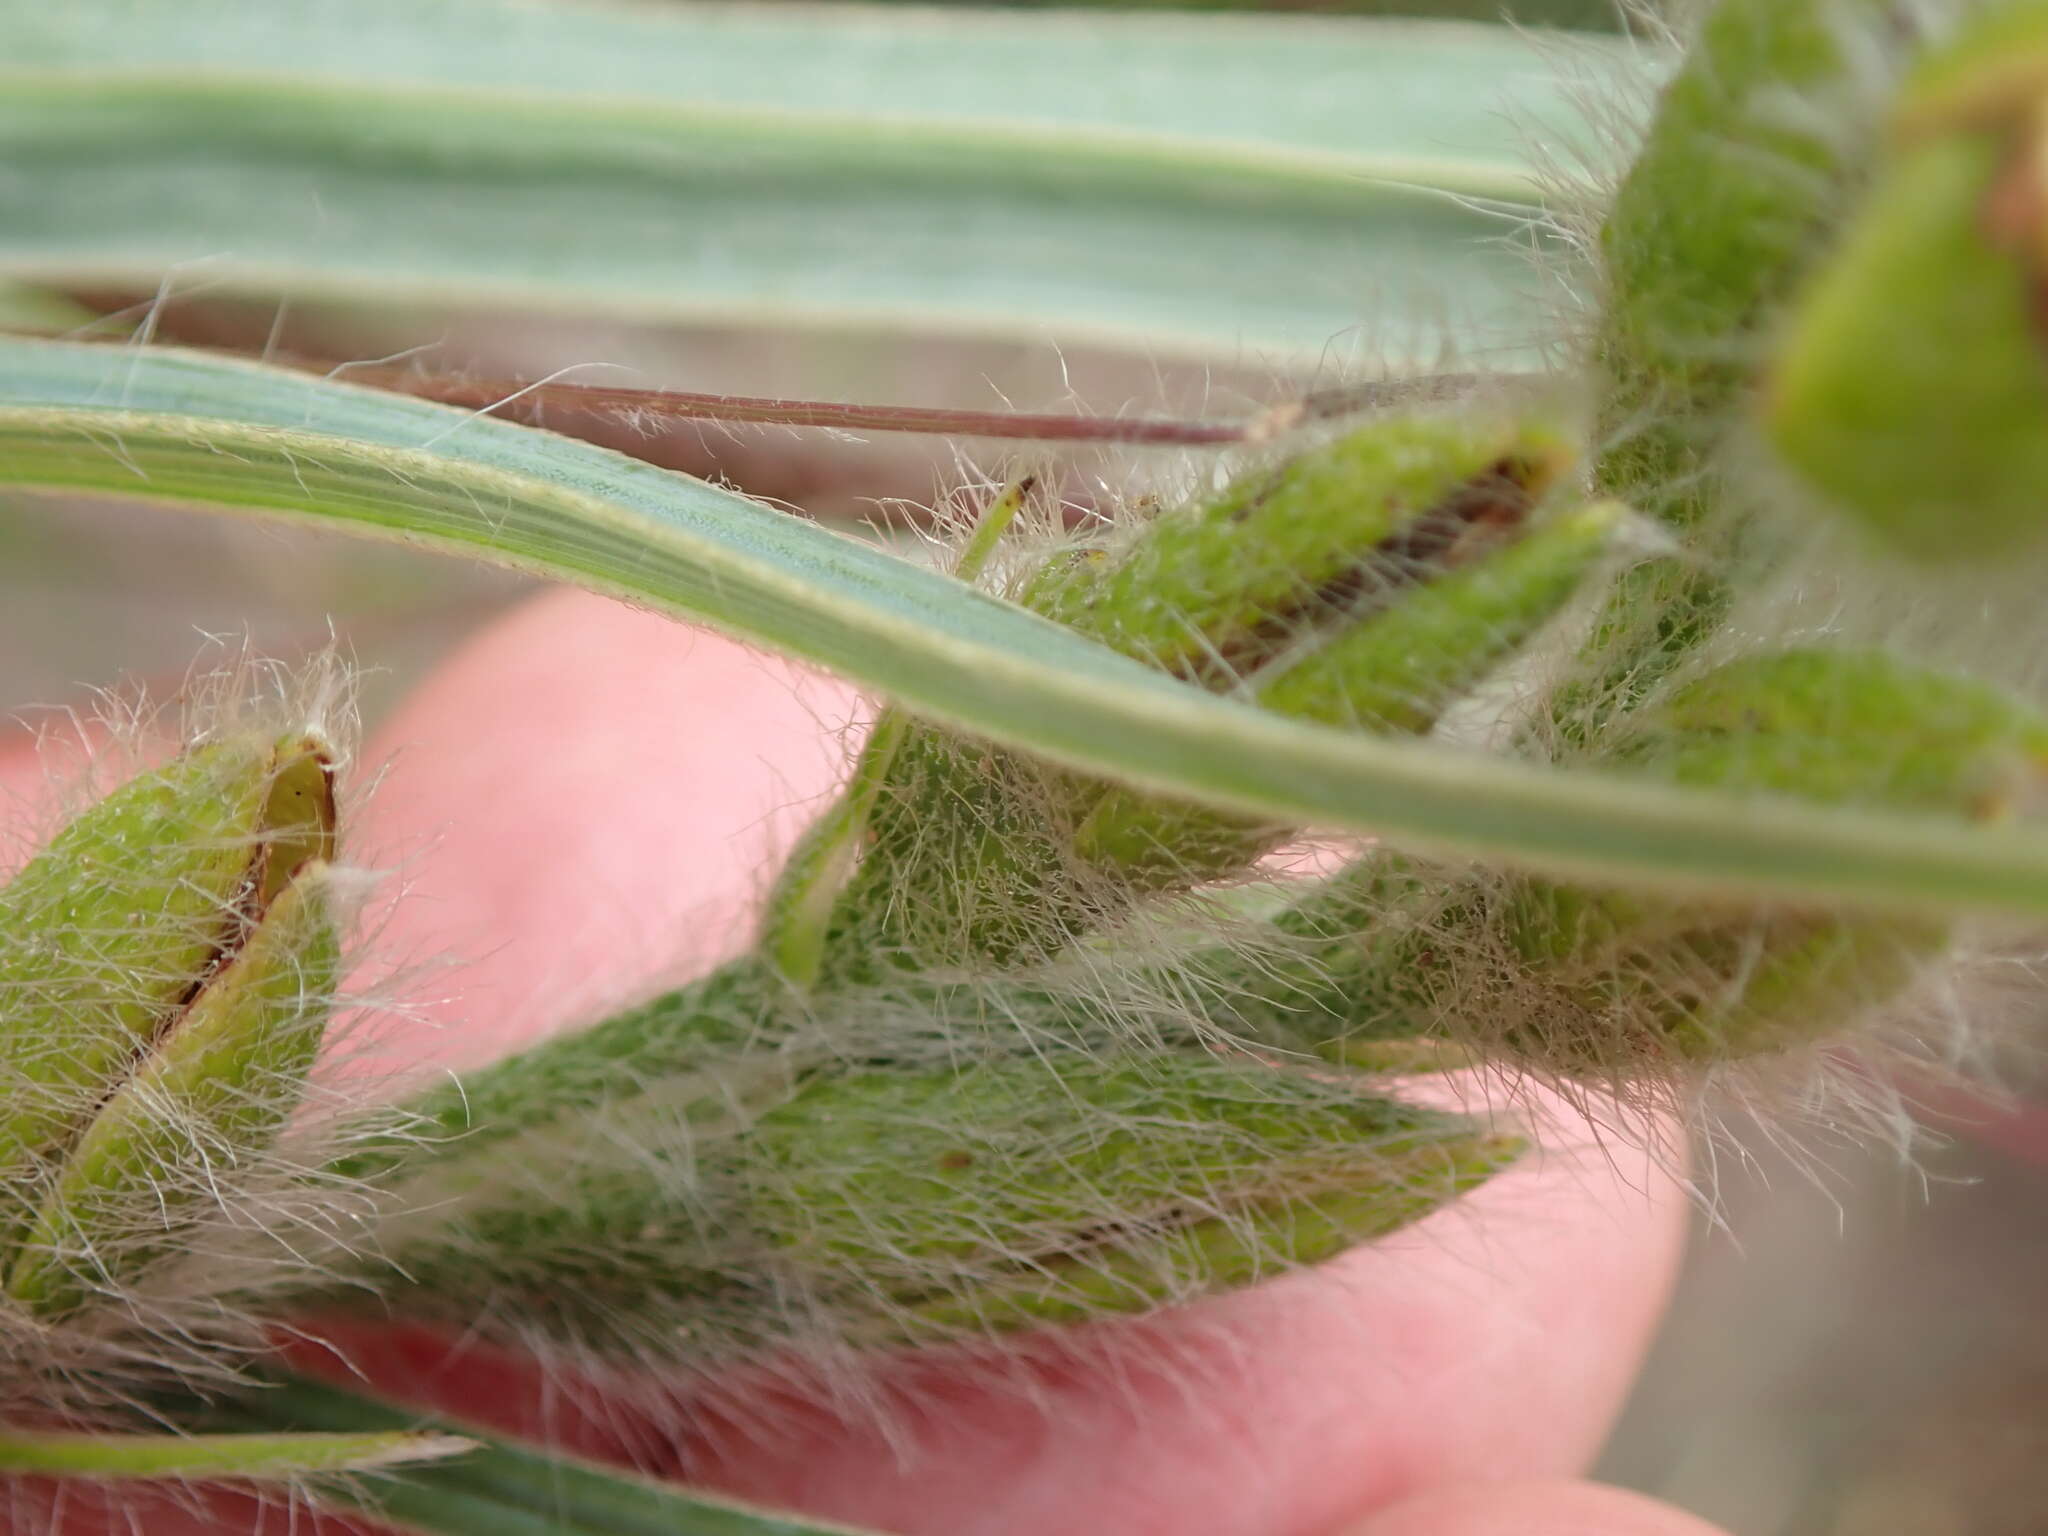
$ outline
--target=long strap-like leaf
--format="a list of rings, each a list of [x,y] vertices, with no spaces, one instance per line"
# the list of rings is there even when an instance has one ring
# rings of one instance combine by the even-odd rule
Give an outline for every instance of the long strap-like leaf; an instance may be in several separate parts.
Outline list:
[[[948,578],[704,484],[583,443],[430,404],[197,354],[0,338],[0,484],[236,508],[452,551],[588,585],[831,667],[930,715],[1084,769],[1289,823],[1357,828],[1426,847],[1674,889],[1841,901],[1895,909],[1972,908],[2048,915],[2048,838],[2037,832],[1823,809],[1771,797],[1735,798],[1608,774],[1556,770],[1439,745],[1301,725],[1186,686]]]
[[[393,1468],[372,1477],[322,1484],[327,1501],[359,1507],[418,1531],[443,1536],[723,1536],[861,1536],[847,1527],[767,1511],[726,1499],[695,1493],[567,1456],[528,1447],[297,1376],[242,1398],[216,1416],[240,1426],[340,1432],[437,1431],[474,1441],[474,1449],[446,1461]]]
[[[1524,38],[1495,27],[1261,18],[984,13],[860,7],[537,5],[491,0],[194,0],[169,7],[130,0],[0,1],[0,272],[60,281],[437,303],[500,303],[671,319],[1018,335],[1311,366],[1359,346],[1375,361],[1441,357],[1446,324],[1489,345],[1529,330],[1524,262],[1501,211],[1536,201],[1526,137],[1570,138],[1578,121],[1566,82]],[[1583,39],[1581,58],[1617,60],[1613,43]]]

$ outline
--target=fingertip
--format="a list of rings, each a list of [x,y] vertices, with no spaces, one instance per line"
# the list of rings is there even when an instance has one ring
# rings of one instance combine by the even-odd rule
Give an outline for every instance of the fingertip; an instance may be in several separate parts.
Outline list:
[[[353,821],[351,857],[395,871],[393,897],[375,915],[380,964],[423,974],[408,1015],[438,1028],[409,1034],[403,1056],[470,1063],[683,972],[727,957],[745,944],[750,898],[772,860],[842,773],[846,748],[834,735],[855,713],[854,695],[842,685],[719,636],[574,590],[544,592],[485,630],[414,692],[375,736],[363,760],[381,774]]]
[[[1427,1493],[1340,1528],[1330,1536],[1727,1536],[1723,1531],[1694,1516],[1640,1494],[1608,1486],[1576,1481],[1540,1481],[1473,1486]]]

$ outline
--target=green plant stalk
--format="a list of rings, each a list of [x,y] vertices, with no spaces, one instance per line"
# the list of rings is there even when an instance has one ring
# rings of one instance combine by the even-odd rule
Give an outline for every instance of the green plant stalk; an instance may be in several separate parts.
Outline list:
[[[835,6],[817,13],[508,5],[495,0],[367,0],[345,15],[305,0],[192,0],[174,25],[115,0],[81,0],[56,10],[0,3],[0,156],[15,172],[0,194],[0,273],[152,292],[161,281],[306,301],[475,305],[844,334],[880,330],[1106,343],[1213,359],[1245,349],[1311,364],[1357,315],[1346,285],[1300,281],[1303,262],[1337,260],[1375,271],[1420,332],[1447,291],[1477,327],[1500,330],[1516,321],[1521,255],[1487,239],[1500,205],[1535,209],[1536,183],[1505,113],[1564,127],[1574,116],[1566,85],[1501,30],[1313,21],[1279,29],[1231,19],[985,14]],[[1150,64],[1142,84],[1123,65],[1141,51]],[[1478,75],[1498,90],[1455,90]]]
[[[916,731],[910,717],[890,707],[881,713],[854,767],[851,781],[831,808],[808,828],[786,860],[764,907],[759,944],[783,976],[799,987],[815,983],[826,962],[833,912],[855,870],[900,752]],[[1029,476],[1010,485],[985,508],[955,563],[954,576],[964,582],[976,582],[1029,495],[1035,481]]]
[[[1311,7],[1316,14],[1370,15],[1409,18],[1452,19],[1485,22],[1511,21],[1526,26],[1615,31],[1625,24],[1620,7],[1608,0],[1326,0]],[[1263,0],[1088,0],[1088,7],[1108,11],[1174,10],[1178,11],[1309,10],[1309,5],[1272,7]],[[1048,4],[1051,0],[1016,0],[1020,10]]]

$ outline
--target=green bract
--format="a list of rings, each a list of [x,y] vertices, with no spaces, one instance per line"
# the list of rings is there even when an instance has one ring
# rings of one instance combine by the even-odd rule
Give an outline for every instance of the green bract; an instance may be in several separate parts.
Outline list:
[[[1223,493],[1138,522],[1124,545],[1099,556],[1051,562],[1024,590],[1025,606],[1150,664],[1218,688],[1234,685],[1313,637],[1323,637],[1355,615],[1390,605],[1470,549],[1512,534],[1574,461],[1575,450],[1562,430],[1481,407],[1462,412],[1387,418],[1356,426],[1334,441],[1240,476]]]
[[[132,780],[71,821],[0,893],[0,1105],[4,1105],[6,1202],[0,1210],[0,1342],[24,1371],[40,1353],[56,1371],[94,1360],[150,1380],[151,1332],[181,1326],[174,1307],[143,1292],[152,1264],[175,1256],[208,1219],[241,1218],[249,1175],[292,1176],[264,1166],[310,1070],[335,992],[339,954],[328,867],[336,842],[330,747],[318,734],[239,731],[189,750]],[[406,1433],[175,1435],[22,1432],[0,1424],[0,1472],[103,1480],[224,1477],[264,1481],[364,1470],[456,1454],[469,1443],[453,1436]],[[0,1381],[0,1414],[14,1410],[21,1383]],[[62,1401],[30,1398],[30,1409],[46,1415]]]
[[[882,1319],[905,1332],[935,1325],[982,1330],[1149,1309],[1162,1301],[1242,1284],[1403,1226],[1498,1171],[1522,1149],[1515,1137],[1486,1134],[1460,1118],[1398,1105],[1355,1084],[1345,1093],[1311,1077],[1193,1058],[1167,1057],[1149,1061],[1002,1062],[955,1071],[847,1077],[823,1083],[762,1120],[753,1140],[751,1215],[795,1263],[823,1277],[841,1273],[879,1291]]]
[[[1261,705],[1282,714],[1365,730],[1423,734],[1502,663],[1512,658],[1575,597],[1608,552],[1622,509],[1611,503],[1577,511],[1522,533],[1497,531],[1471,548],[1453,547],[1402,570],[1402,589],[1326,634],[1296,644],[1251,674],[1244,684]],[[1287,831],[1115,787],[1102,794],[1076,831],[1076,852],[1088,865],[1141,885],[1173,885],[1241,869]]]
[[[1523,1143],[1460,1117],[1396,1104],[1367,1081],[1179,1052],[1143,1057],[1076,1033],[1051,1059],[1029,1053],[1013,1031],[953,1038],[950,1065],[924,1064],[911,1032],[888,1031],[845,1058],[773,1077],[756,1072],[752,1105],[737,1091],[742,1063],[775,1059],[758,1044],[701,1073],[693,1110],[680,1080],[614,1096],[590,1122],[631,1129],[629,1156],[566,1127],[489,1159],[420,1163],[423,1219],[387,1223],[375,1285],[417,1313],[497,1328],[534,1327],[596,1347],[696,1361],[771,1354],[813,1327],[870,1347],[943,1333],[973,1337],[1093,1314],[1140,1312],[1320,1259],[1427,1214],[1515,1159]],[[943,1046],[942,1021],[927,1015],[925,1053]],[[903,1061],[877,1060],[891,1040]]]

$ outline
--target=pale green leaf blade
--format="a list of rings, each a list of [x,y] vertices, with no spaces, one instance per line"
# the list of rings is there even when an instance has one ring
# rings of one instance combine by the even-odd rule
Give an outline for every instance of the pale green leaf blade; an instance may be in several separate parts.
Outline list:
[[[401,1469],[368,1482],[336,1484],[328,1492],[333,1501],[369,1509],[412,1530],[462,1536],[485,1529],[497,1536],[863,1536],[852,1528],[769,1511],[726,1498],[698,1493],[451,1425],[438,1427],[480,1440],[479,1448],[456,1461]],[[224,1406],[216,1416],[244,1423],[283,1424],[340,1433],[416,1429],[423,1415],[299,1376]]]
[[[507,6],[502,0],[199,0],[169,8],[139,0],[0,1],[0,273],[73,281],[601,311],[641,318],[1046,336],[1290,364],[1357,350],[1381,363],[1437,357],[1445,331],[1490,348],[1531,332],[1525,244],[1509,238],[1536,195],[1526,140],[1569,138],[1582,129],[1561,70],[1508,28],[1429,23],[872,8]],[[1614,68],[1637,67],[1612,39],[1573,45]]]
[[[1738,798],[1601,773],[1551,770],[1433,743],[1380,738],[1297,723],[1194,689],[927,569],[706,485],[583,443],[418,401],[186,352],[0,338],[0,484],[227,507],[322,523],[571,580],[829,666],[936,718],[1067,763],[1171,794],[1284,822],[1374,831],[1404,843],[1661,888],[1853,902],[1892,909],[1979,908],[2048,915],[2048,838],[2037,832],[1829,809],[1768,797]]]
[[[455,1434],[381,1428],[348,1432],[159,1434],[0,1432],[0,1473],[110,1480],[137,1479],[243,1480],[276,1481],[343,1472],[362,1472],[460,1455],[474,1443]]]

